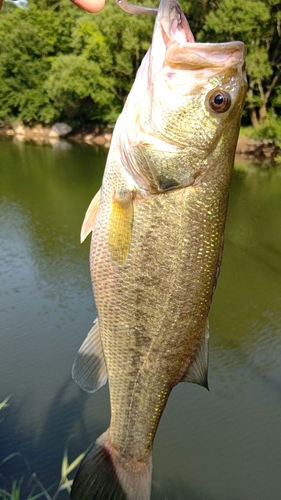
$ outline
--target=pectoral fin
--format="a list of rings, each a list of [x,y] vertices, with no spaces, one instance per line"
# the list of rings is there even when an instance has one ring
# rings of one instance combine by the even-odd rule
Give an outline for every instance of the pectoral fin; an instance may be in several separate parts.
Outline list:
[[[130,191],[120,198],[114,197],[112,201],[109,223],[109,228],[108,239],[109,249],[113,259],[119,264],[124,265],[130,249],[132,232],[134,212],[133,203],[134,193]]]
[[[82,389],[88,392],[94,392],[106,383],[107,379],[107,372],[104,358],[102,345],[100,336],[98,320],[96,320],[93,326],[78,352],[77,356],[74,362],[72,370],[72,376],[74,379]]]
[[[208,389],[209,391],[208,380],[208,370],[209,348],[209,324],[207,321],[206,332],[205,337],[203,341],[197,356],[182,378],[180,382],[189,382],[198,384]]]
[[[92,230],[93,228],[98,209],[99,205],[100,197],[100,189],[96,194],[91,202],[85,215],[81,230],[80,239],[81,243],[82,243]]]

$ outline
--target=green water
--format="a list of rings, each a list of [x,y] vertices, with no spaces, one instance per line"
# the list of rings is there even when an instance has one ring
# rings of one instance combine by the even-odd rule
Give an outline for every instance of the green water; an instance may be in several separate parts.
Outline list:
[[[62,455],[67,442],[71,461],[107,428],[109,421],[108,388],[104,387],[95,394],[89,395],[80,390],[71,379],[72,362],[96,315],[91,289],[88,261],[89,241],[80,246],[79,237],[82,220],[89,203],[100,185],[105,161],[105,153],[97,155],[91,147],[59,143],[56,148],[7,142],[0,142],[0,359],[0,402],[10,394],[9,406],[0,412],[0,462],[12,453],[20,453],[0,465],[0,487],[9,488],[13,478],[23,477],[23,492],[30,492],[30,478],[33,471],[52,495],[59,480]],[[251,167],[247,172],[235,172],[231,192],[222,269],[211,311],[210,392],[191,384],[180,384],[173,391],[159,427],[154,448],[153,500],[281,500],[281,178],[280,174]],[[65,493],[58,498],[68,498]]]

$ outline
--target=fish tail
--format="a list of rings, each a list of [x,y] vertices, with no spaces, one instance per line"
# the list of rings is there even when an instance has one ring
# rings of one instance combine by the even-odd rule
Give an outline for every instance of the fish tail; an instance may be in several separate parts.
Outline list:
[[[71,500],[149,500],[151,492],[152,462],[151,454],[146,461],[138,461],[132,458],[124,459],[112,444],[109,439],[107,431],[99,437],[82,462],[75,477],[71,491]]]

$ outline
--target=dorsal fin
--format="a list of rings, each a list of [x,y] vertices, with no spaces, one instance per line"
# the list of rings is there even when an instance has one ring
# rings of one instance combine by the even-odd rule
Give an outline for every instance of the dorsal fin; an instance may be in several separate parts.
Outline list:
[[[72,369],[72,376],[74,379],[82,389],[88,392],[95,392],[107,382],[107,372],[103,352],[99,329],[98,319],[97,319],[85,340],[79,350]]]
[[[198,384],[208,389],[209,391],[208,380],[208,371],[209,349],[209,322],[207,321],[205,337],[202,343],[199,351],[195,359],[192,364],[182,378],[180,382],[189,382]]]
[[[81,230],[80,239],[81,243],[82,243],[92,230],[93,228],[98,209],[100,200],[100,190],[99,190],[94,197],[89,206],[85,215]]]

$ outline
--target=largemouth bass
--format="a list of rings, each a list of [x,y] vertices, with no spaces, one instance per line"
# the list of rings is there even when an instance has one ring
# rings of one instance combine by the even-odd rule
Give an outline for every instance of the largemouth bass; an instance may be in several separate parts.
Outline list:
[[[94,392],[108,380],[110,393],[111,415],[110,427],[96,442],[80,466],[72,487],[72,500],[149,500],[151,490],[152,450],[155,433],[172,388],[183,380],[207,386],[209,328],[208,315],[220,265],[228,198],[236,145],[246,89],[245,64],[245,48],[242,42],[215,44],[196,43],[181,8],[175,0],[162,0],[156,20],[152,43],[137,74],[135,82],[116,125],[101,188],[88,209],[82,228],[82,240],[92,231],[90,266],[98,318],[79,352],[73,367],[73,376],[83,389]]]

